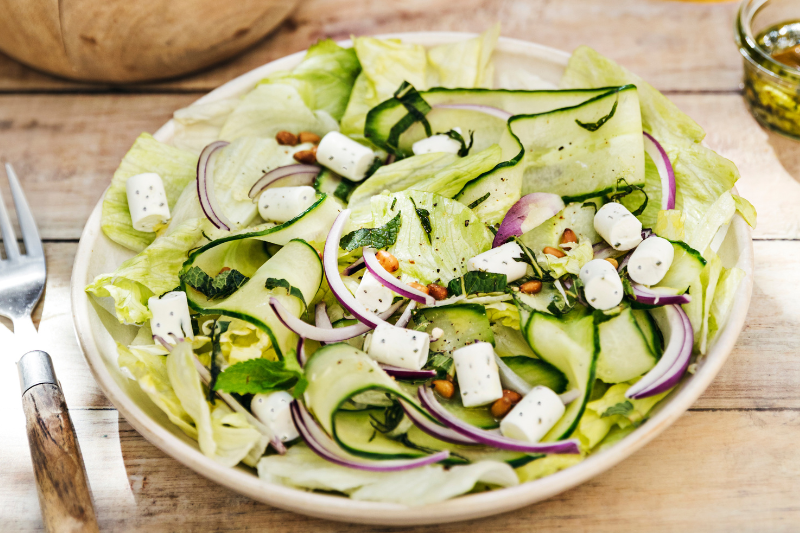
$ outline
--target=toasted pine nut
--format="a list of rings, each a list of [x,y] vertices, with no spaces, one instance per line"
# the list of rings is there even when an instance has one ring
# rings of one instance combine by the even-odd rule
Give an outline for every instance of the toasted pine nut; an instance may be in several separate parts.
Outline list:
[[[429,290],[428,287],[416,282],[409,282],[408,284],[409,286],[426,294],[429,294]]]
[[[514,391],[503,389],[503,397],[508,398],[512,405],[515,405],[521,401],[522,397],[520,394]]]
[[[520,291],[526,294],[535,294],[539,293],[542,289],[542,282],[538,280],[531,280],[520,285]]]
[[[543,252],[545,254],[552,255],[558,258],[566,257],[565,256],[566,254],[562,251],[558,249],[551,247],[547,246],[549,247],[544,247]]]
[[[560,244],[571,243],[577,243],[578,241],[577,237],[573,230],[567,227],[563,233],[560,240]]]
[[[219,272],[220,274],[227,271],[229,271],[232,269],[229,267],[222,267]]]
[[[619,265],[616,259],[612,258],[605,258],[605,260],[611,264],[615,269],[619,269]]]
[[[399,268],[399,263],[395,256],[388,252],[382,250],[377,252],[376,257],[378,261],[384,269],[388,272],[396,272]]]
[[[443,300],[447,298],[447,289],[441,285],[435,284],[429,284],[427,287],[429,294],[436,300]]]
[[[434,387],[435,391],[445,398],[451,398],[454,393],[454,387],[453,383],[447,380],[434,380],[432,383]]]
[[[308,164],[312,164],[316,163],[316,155],[315,150],[302,150],[304,151],[299,151],[293,154],[293,158],[301,163]]]
[[[309,143],[318,144],[321,140],[320,136],[312,132],[303,131],[299,133],[299,143]]]
[[[278,144],[283,145],[294,146],[298,144],[298,139],[296,135],[290,132],[286,131],[279,131],[276,135],[276,140]]]
[[[492,414],[495,418],[502,418],[507,415],[513,406],[511,401],[505,395],[499,399],[495,401],[492,405],[490,409]]]

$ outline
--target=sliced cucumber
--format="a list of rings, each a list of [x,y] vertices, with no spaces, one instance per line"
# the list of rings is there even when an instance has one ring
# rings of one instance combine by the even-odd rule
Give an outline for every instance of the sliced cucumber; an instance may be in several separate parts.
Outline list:
[[[419,93],[433,108],[426,116],[433,133],[446,132],[458,126],[466,137],[470,131],[474,132],[473,154],[498,142],[506,128],[506,120],[479,111],[456,109],[436,108],[437,105],[460,104],[482,105],[497,108],[514,115],[540,113],[560,108],[577,105],[611,89],[543,90],[539,91],[511,90],[433,88]],[[365,126],[365,136],[378,145],[391,151],[395,148],[387,144],[395,125],[406,117],[409,113],[399,100],[392,98],[378,105],[368,113]],[[415,123],[400,135],[397,147],[405,154],[411,154],[411,144],[427,136],[421,124]]]
[[[520,240],[536,254],[538,260],[545,262],[542,250],[546,247],[552,247],[557,248],[565,230],[570,229],[575,233],[581,243],[586,241],[592,244],[602,242],[602,237],[594,230],[594,217],[597,211],[597,204],[592,201],[570,203],[559,213],[535,228],[522,235]]]
[[[299,317],[305,310],[305,305],[299,298],[289,295],[284,288],[268,289],[264,286],[269,278],[285,279],[291,286],[299,289],[306,303],[311,302],[320,287],[322,279],[322,264],[318,253],[311,245],[301,240],[293,240],[280,249],[275,255],[258,268],[247,283],[229,297],[221,300],[208,300],[203,294],[182,282],[180,288],[186,292],[190,308],[202,314],[231,316],[247,321],[261,328],[269,335],[276,352],[281,358],[293,348],[297,339],[296,335],[282,324],[269,305],[270,298],[275,296],[290,312]],[[201,253],[197,255],[192,254],[183,267],[185,271],[191,268],[197,260],[201,260],[205,254]],[[214,276],[218,271],[206,273]]]
[[[702,256],[702,254],[685,243],[680,241],[669,241],[673,244],[674,254],[673,262],[664,278],[654,286],[659,287],[668,287],[674,289],[680,294],[684,293],[693,282],[697,280],[706,264],[706,260]]]
[[[456,389],[456,392],[451,399],[439,398],[441,404],[452,414],[468,424],[484,429],[493,429],[499,427],[499,421],[492,415],[488,406],[470,408],[464,407],[461,401],[460,393]]]
[[[485,446],[461,445],[453,444],[441,441],[427,434],[413,425],[408,431],[405,438],[409,444],[429,450],[449,450],[452,454],[447,462],[454,464],[469,462],[476,462],[484,460],[492,460],[505,462],[516,468],[524,465],[543,456],[506,451],[491,447]]]
[[[425,308],[415,312],[415,323],[421,324],[427,322],[425,331],[430,334],[435,327],[441,328],[444,332],[440,339],[430,344],[430,351],[440,352],[452,355],[453,351],[466,345],[476,342],[488,342],[494,344],[494,337],[484,306],[477,304],[455,304],[446,306]]]
[[[362,349],[364,344],[365,338],[364,334],[356,337],[349,339],[344,342],[358,349]],[[354,325],[358,323],[358,321],[354,319],[341,319],[332,323],[333,328],[337,328],[349,326]]]
[[[567,379],[564,374],[554,366],[541,359],[537,359],[525,356],[516,356],[514,357],[503,357],[503,362],[507,364],[510,369],[532,387],[542,385],[547,387],[560,394],[566,391],[567,383]]]
[[[640,108],[636,86],[629,85],[596,97],[579,105],[536,115],[515,116],[509,120],[509,127],[520,142],[524,155],[518,164],[523,166],[522,195],[534,192],[548,192],[560,195],[566,201],[579,201],[607,194],[617,189],[619,180],[623,179],[630,185],[643,185],[645,180],[644,171],[644,151]]]
[[[651,351],[655,357],[660,359],[663,349],[663,343],[661,335],[653,319],[646,310],[636,309],[632,309],[632,313]]]
[[[568,382],[567,390],[577,389],[581,393],[580,397],[569,404],[564,415],[542,440],[546,442],[559,440],[569,437],[575,430],[591,393],[595,379],[596,365],[600,350],[600,346],[594,317],[590,315],[575,319],[563,320],[537,312],[533,312],[526,328],[526,337],[529,343],[538,356],[564,373]]]
[[[358,184],[342,177],[328,169],[322,169],[314,182],[314,187],[318,194],[325,194],[339,200],[342,206],[346,206],[352,192]]]
[[[621,383],[642,375],[655,366],[657,360],[651,349],[647,339],[640,328],[634,314],[630,308],[626,308],[619,314],[611,319],[600,322],[598,328],[601,350],[597,363],[596,376],[606,383]]]

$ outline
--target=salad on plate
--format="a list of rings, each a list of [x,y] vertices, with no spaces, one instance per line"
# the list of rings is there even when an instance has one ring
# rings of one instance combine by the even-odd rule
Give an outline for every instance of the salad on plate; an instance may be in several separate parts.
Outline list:
[[[495,76],[492,55],[500,32],[497,25],[476,38],[429,48],[392,39],[355,38],[351,49],[327,40],[315,44],[293,70],[270,74],[244,95],[189,106],[174,113],[174,136],[168,144],[143,133],[123,159],[103,199],[101,226],[106,236],[133,253],[113,272],[99,276],[85,289],[121,323],[140,327],[131,345],[118,344],[119,366],[182,432],[196,440],[202,453],[225,466],[251,466],[264,481],[344,495],[354,499],[418,505],[534,480],[569,467],[614,444],[646,422],[650,412],[703,357],[729,315],[744,270],[723,267],[718,251],[737,211],[753,227],[756,210],[733,191],[737,167],[701,144],[705,132],[648,83],[585,46],[574,51],[558,88],[531,74]]]

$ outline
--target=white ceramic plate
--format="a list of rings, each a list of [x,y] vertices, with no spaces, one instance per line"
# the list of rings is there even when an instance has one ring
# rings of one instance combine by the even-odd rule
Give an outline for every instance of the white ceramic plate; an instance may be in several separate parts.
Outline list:
[[[416,508],[411,512],[402,505],[355,501],[342,497],[306,492],[261,481],[250,469],[222,467],[202,454],[194,441],[185,436],[141,391],[136,383],[122,374],[117,364],[116,341],[128,343],[133,337],[136,328],[122,326],[83,291],[96,275],[112,271],[132,254],[105,237],[100,228],[101,201],[95,207],[85,227],[74,264],[71,293],[74,324],[80,344],[95,378],[106,395],[130,424],[152,444],[203,476],[258,501],[304,514],[336,520],[383,525],[430,524],[472,519],[505,512],[537,502],[576,486],[614,466],[653,439],[685,412],[707,388],[729,355],[743,326],[752,291],[753,253],[749,228],[737,214],[720,252],[725,267],[737,265],[748,273],[737,293],[731,316],[694,375],[688,377],[653,413],[645,424],[610,449],[592,456],[575,466],[542,479],[511,488],[461,497],[431,506]],[[516,88],[543,88],[557,84],[569,57],[567,53],[539,45],[502,37],[495,52],[496,86],[512,85]],[[229,82],[197,101],[204,102],[240,95],[250,90],[258,80],[275,71],[290,69],[300,62],[305,52],[300,52],[260,67]],[[466,39],[474,35],[448,32],[429,32],[386,35],[429,46]],[[154,135],[160,140],[169,142],[175,128],[171,120]]]

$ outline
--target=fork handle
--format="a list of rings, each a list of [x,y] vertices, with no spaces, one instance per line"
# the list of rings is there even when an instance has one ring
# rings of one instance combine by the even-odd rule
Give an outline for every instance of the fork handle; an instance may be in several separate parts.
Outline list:
[[[22,388],[22,401],[26,419],[27,433],[35,475],[39,500],[46,531],[53,533],[80,532],[95,532],[99,531],[81,452],[63,394],[56,379],[49,355],[41,350],[26,353],[20,360],[18,366]]]

